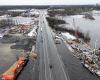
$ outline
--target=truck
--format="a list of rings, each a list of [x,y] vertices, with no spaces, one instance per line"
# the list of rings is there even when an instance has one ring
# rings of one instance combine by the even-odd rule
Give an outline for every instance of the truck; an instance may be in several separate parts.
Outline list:
[[[22,53],[24,54],[21,54],[13,65],[6,71],[4,73],[0,75],[0,80],[16,80],[17,77],[20,73],[28,61],[29,60],[28,56],[29,58],[28,54]]]

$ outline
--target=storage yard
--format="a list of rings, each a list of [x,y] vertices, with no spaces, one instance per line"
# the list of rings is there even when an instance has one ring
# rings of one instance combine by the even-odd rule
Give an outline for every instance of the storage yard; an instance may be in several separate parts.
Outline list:
[[[29,60],[29,58],[33,59],[33,62],[36,58],[37,56],[38,55],[33,52],[36,51],[32,48],[34,47],[35,49],[37,35],[38,24],[39,20],[38,22],[39,15],[38,10],[32,10],[26,13],[24,12],[27,10],[22,10],[20,15],[15,17],[15,16],[13,17],[9,15],[5,15],[0,18],[1,20],[10,20],[12,21],[12,24],[9,23],[9,21],[7,23],[8,25],[7,26],[3,28],[1,26],[0,31],[0,53],[3,53],[1,54],[0,55],[1,56],[0,61],[1,66],[0,69],[0,74],[3,74],[0,76],[2,79],[9,80],[14,80],[18,77],[17,76],[22,70],[24,66]],[[30,57],[27,57],[27,62],[22,62],[24,61],[23,59],[21,64],[21,55],[23,52],[23,55],[26,55],[26,53],[29,53],[27,54]],[[9,10],[8,12],[10,13],[11,12],[20,12],[20,10]],[[25,16],[25,17],[22,16],[26,15]]]

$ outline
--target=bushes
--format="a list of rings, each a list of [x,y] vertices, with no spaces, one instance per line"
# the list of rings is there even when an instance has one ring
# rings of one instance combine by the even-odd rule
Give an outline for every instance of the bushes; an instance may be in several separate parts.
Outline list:
[[[60,20],[55,18],[46,17],[47,20],[51,26],[54,25],[64,24],[67,23],[63,20]]]
[[[51,9],[53,10],[48,10],[48,14],[50,17],[54,17],[56,15],[66,15],[66,14],[65,10],[55,10]]]
[[[78,38],[82,38],[85,42],[89,42],[90,40],[89,33],[84,34],[84,33],[77,29],[78,30],[70,29],[65,27],[61,27],[58,25],[63,24],[67,23],[63,20],[61,20],[54,18],[47,17],[46,19],[47,19],[49,26],[57,31],[68,32],[73,35],[74,35]]]

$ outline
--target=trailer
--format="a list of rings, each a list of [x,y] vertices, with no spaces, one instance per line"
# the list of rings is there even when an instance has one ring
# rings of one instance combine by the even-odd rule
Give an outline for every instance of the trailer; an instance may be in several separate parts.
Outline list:
[[[24,54],[21,54],[13,65],[6,71],[2,74],[0,76],[0,80],[16,80],[17,77],[20,73],[28,61],[28,54],[22,53]]]

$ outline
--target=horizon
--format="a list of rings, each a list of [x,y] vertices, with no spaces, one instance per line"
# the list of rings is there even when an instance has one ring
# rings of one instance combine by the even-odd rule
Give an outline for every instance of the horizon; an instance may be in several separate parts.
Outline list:
[[[1,6],[79,6],[90,5],[90,6],[93,5],[97,5],[95,4],[71,4],[67,5],[63,4],[55,4],[51,5],[53,4],[49,4],[47,5],[0,5]]]
[[[7,1],[9,0],[2,0],[4,1],[0,1],[0,6],[7,5],[27,5],[25,6],[30,5],[94,5],[98,3],[99,5],[100,1],[100,0],[82,0],[84,1],[78,0],[73,0],[75,1],[71,0],[42,0],[42,3],[41,0],[27,0],[23,1],[17,0],[13,0]]]

